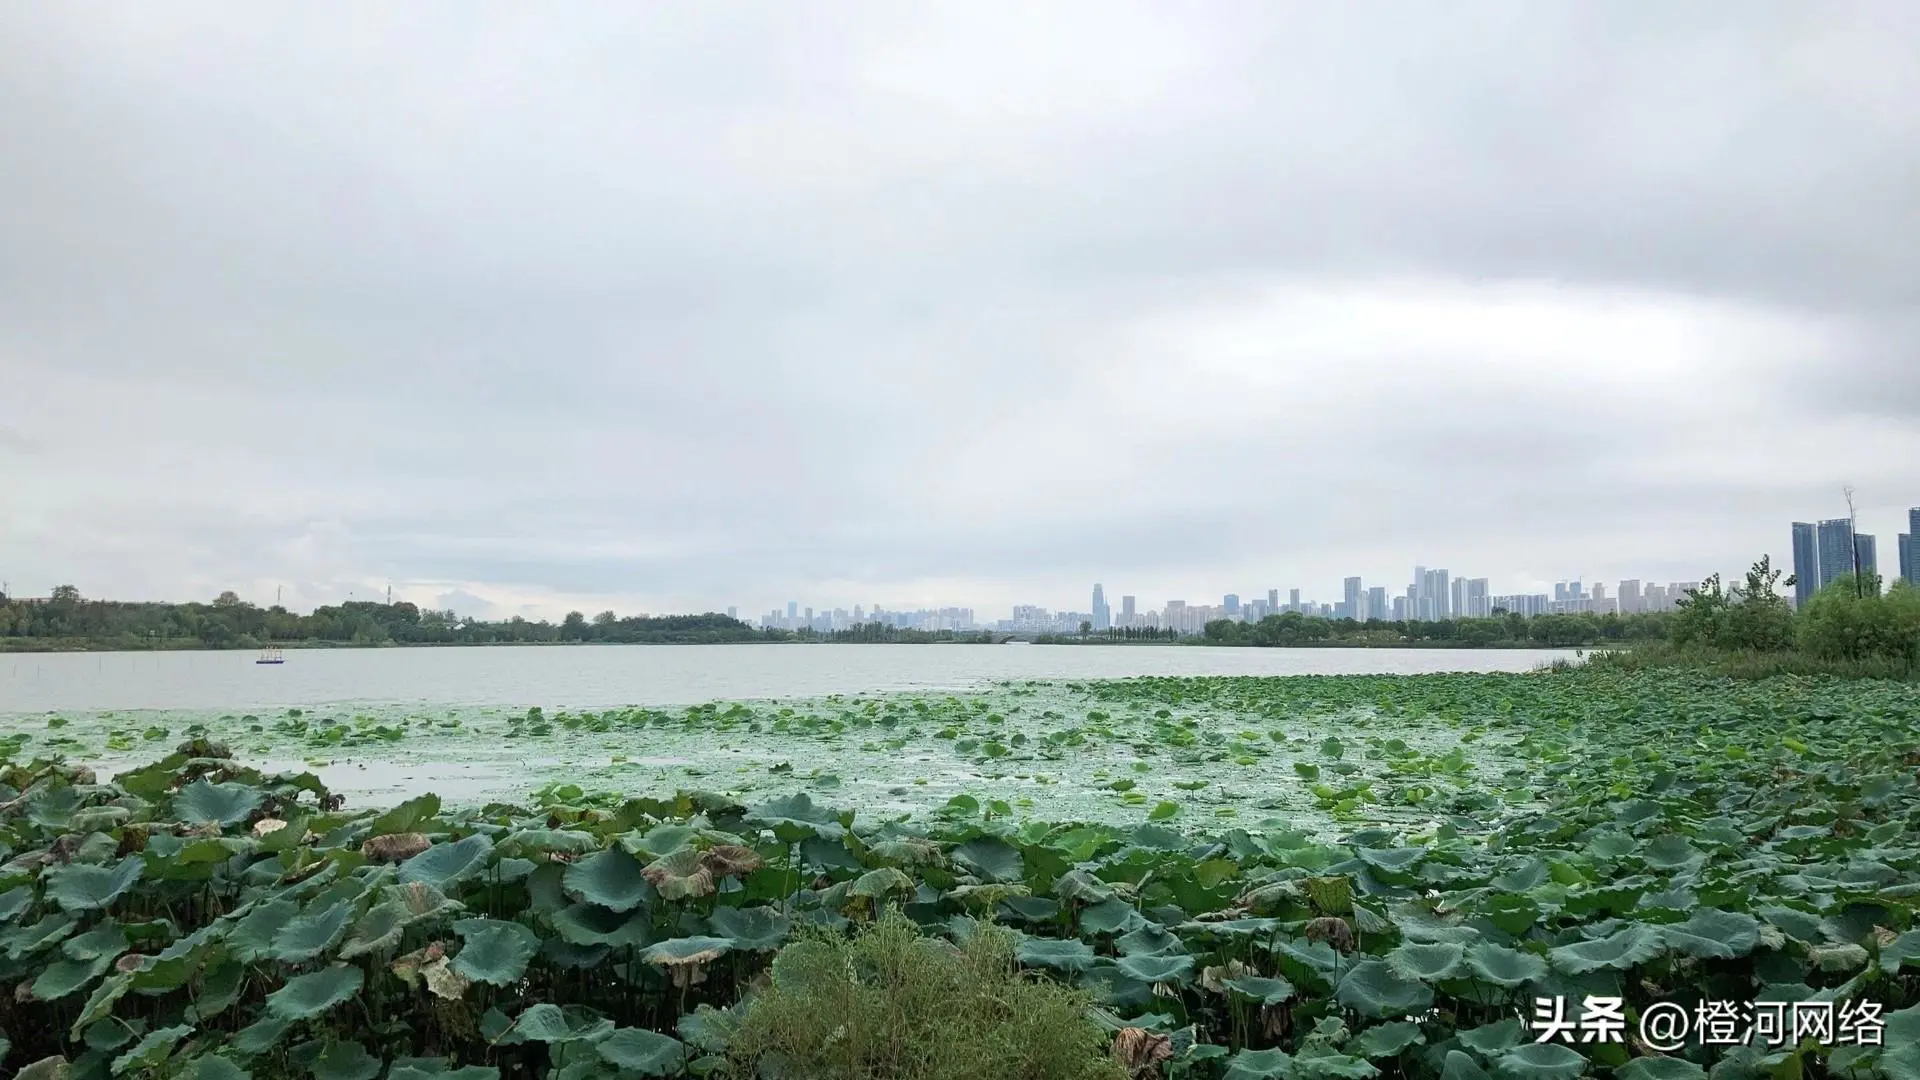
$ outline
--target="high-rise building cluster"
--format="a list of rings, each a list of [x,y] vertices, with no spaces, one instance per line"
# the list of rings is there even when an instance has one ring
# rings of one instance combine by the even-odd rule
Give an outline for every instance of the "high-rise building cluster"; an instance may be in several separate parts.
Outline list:
[[[1880,568],[1876,536],[1857,531],[1852,518],[1835,518],[1811,522],[1791,522],[1792,571],[1794,578],[1793,600],[1797,607],[1803,605],[1825,586],[1856,573],[1866,580],[1880,580]],[[1915,538],[1920,536],[1920,506],[1908,509],[1908,531],[1898,534],[1896,575],[1913,585],[1920,585],[1920,545]]]
[[[1489,579],[1455,576],[1447,569],[1415,566],[1409,582],[1390,596],[1388,587],[1368,584],[1358,575],[1343,579],[1339,599],[1330,603],[1303,600],[1300,588],[1270,589],[1224,594],[1217,605],[1169,599],[1160,610],[1143,607],[1135,595],[1121,595],[1116,613],[1102,583],[1093,584],[1088,611],[1052,610],[1034,605],[1015,605],[1009,618],[982,625],[969,607],[891,611],[879,606],[814,610],[789,600],[784,611],[773,610],[760,617],[760,626],[788,630],[810,629],[824,633],[879,621],[902,629],[971,631],[983,629],[1032,634],[1078,634],[1084,626],[1096,634],[1115,629],[1171,630],[1182,635],[1200,634],[1209,622],[1222,619],[1250,622],[1291,612],[1314,618],[1405,622],[1488,617],[1510,613],[1528,617],[1559,614],[1631,615],[1674,611],[1696,581],[1655,582],[1624,578],[1611,595],[1606,585],[1574,579],[1557,582],[1552,593],[1490,594]],[[1850,518],[1791,523],[1794,604],[1804,604],[1820,587],[1856,571],[1878,575],[1877,538],[1856,531]],[[1920,506],[1908,510],[1908,530],[1898,535],[1898,575],[1920,587]]]
[[[776,609],[760,616],[759,625],[764,628],[792,631],[809,630],[825,633],[876,623],[890,625],[899,629],[936,631],[940,630],[967,631],[981,629],[975,621],[973,609],[953,607],[934,609],[890,610],[876,604],[871,610],[856,604],[850,611],[844,608],[822,609],[817,613],[813,607],[802,607],[790,600],[784,613]]]

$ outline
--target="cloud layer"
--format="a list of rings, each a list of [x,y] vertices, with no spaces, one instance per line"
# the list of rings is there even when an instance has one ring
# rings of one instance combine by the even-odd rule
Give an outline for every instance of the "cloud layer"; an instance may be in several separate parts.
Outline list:
[[[24,593],[71,581],[89,595],[184,599],[230,589],[299,606],[382,590],[476,614],[869,604],[1084,605],[1093,580],[1150,604],[1277,587],[1331,599],[1347,573],[1398,589],[1416,561],[1492,579],[1497,593],[1567,577],[1689,579],[1787,549],[1787,521],[1841,514],[1846,481],[1889,561],[1903,509],[1920,498],[1920,166],[1920,7],[1887,3],[1672,8],[1487,2],[1422,11],[1395,4],[858,4],[531,8],[427,3],[314,11],[183,5],[99,15],[46,4],[0,10],[0,575]]]

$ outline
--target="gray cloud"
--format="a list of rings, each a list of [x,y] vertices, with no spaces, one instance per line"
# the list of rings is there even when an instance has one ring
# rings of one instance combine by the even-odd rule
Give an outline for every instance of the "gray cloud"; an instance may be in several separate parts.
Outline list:
[[[1920,111],[1919,8],[1886,3],[1666,7],[1484,3],[1424,12],[1396,4],[998,5],[553,9],[427,4],[316,14],[189,5],[102,20],[54,5],[0,8],[0,452],[0,558],[14,580],[143,597],[290,590],[301,604],[384,588],[490,611],[883,603],[1080,604],[1092,579],[1150,601],[1297,584],[1324,598],[1347,572],[1397,586],[1416,560],[1492,577],[1498,590],[1562,575],[1692,577],[1785,547],[1785,521],[1835,512],[1840,481],[1860,486],[1869,529],[1920,499]]]

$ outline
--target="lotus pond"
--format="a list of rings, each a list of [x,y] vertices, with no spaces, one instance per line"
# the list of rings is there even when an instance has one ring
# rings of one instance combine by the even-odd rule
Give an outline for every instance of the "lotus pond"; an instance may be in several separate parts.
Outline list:
[[[1894,683],[1571,672],[1512,675],[1255,679],[1205,678],[1003,687],[979,695],[858,697],[661,710],[300,713],[269,717],[73,716],[9,722],[0,755],[0,1068],[32,1080],[126,1077],[373,1079],[804,1075],[792,1063],[728,1055],[774,955],[802,935],[867,923],[894,907],[931,935],[965,940],[985,920],[1014,930],[1021,967],[1076,988],[1134,1076],[1567,1080],[1583,1073],[1653,1080],[1920,1075],[1920,691]],[[1692,1045],[1662,1054],[1642,1043],[1534,1044],[1523,1023],[1540,996],[1622,996],[1629,1021],[1654,1001],[1871,1001],[1884,1009],[1884,1044]],[[500,767],[467,793],[388,792],[383,806],[362,809],[339,763],[412,767],[429,787],[463,754]]]

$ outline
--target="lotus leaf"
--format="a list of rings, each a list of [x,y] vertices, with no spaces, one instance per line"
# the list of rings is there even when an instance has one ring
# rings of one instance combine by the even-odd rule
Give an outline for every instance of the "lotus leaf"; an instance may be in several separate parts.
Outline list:
[[[110,868],[76,863],[50,869],[44,875],[46,897],[67,911],[76,912],[105,909],[127,892],[142,876],[146,862],[138,856],[130,855]]]
[[[1500,1076],[1517,1080],[1569,1080],[1585,1071],[1589,1063],[1585,1057],[1568,1046],[1551,1042],[1533,1042],[1517,1046],[1501,1054],[1495,1061],[1495,1070]]]
[[[1399,975],[1388,962],[1381,960],[1366,960],[1355,964],[1341,979],[1334,996],[1343,1005],[1366,1017],[1381,1018],[1416,1014],[1429,1006],[1433,999],[1433,992],[1419,981]]]
[[[279,989],[268,995],[267,1006],[271,1017],[286,1020],[301,1020],[316,1016],[351,998],[360,991],[365,979],[360,968],[342,965],[292,977]]]
[[[651,902],[655,896],[655,887],[639,861],[619,846],[611,846],[567,866],[562,877],[564,891],[574,899],[591,903],[616,912],[628,912]]]
[[[528,963],[539,950],[539,939],[528,927],[516,922],[491,919],[468,918],[453,923],[454,930],[465,942],[450,964],[450,971],[472,982],[482,982],[497,986],[506,986],[520,979],[525,972]]]
[[[608,1062],[624,1070],[633,1070],[643,1076],[666,1076],[674,1074],[682,1068],[686,1054],[685,1045],[676,1039],[640,1028],[618,1028],[596,1044],[599,1055]]]

